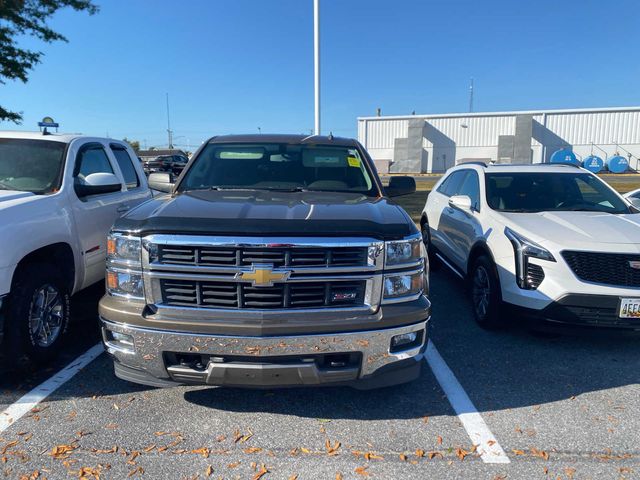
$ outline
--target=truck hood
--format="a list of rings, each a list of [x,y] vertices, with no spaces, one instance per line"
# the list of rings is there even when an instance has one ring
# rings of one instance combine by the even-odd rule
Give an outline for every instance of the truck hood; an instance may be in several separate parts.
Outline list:
[[[397,239],[419,232],[405,211],[385,198],[374,198],[352,193],[330,192],[221,191],[192,191],[173,196],[157,197],[143,204],[115,223],[114,230],[134,232],[143,235],[153,233],[177,233],[211,235],[307,236],[364,236],[382,239]]]
[[[580,247],[587,245],[594,246],[598,244],[631,244],[640,245],[640,214],[613,214],[593,212],[559,211],[557,212],[522,213],[501,213],[502,222],[517,232],[542,245],[547,245],[551,243],[561,245],[565,248]]]
[[[36,197],[36,195],[30,192],[17,191],[9,190],[0,190],[0,210],[7,207],[19,203],[21,203],[20,200],[25,198],[32,197]]]

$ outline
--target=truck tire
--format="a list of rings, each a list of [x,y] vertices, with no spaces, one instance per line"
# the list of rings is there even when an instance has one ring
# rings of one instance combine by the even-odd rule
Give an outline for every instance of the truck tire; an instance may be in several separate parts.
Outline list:
[[[495,265],[489,257],[482,255],[476,259],[470,272],[469,273],[468,282],[472,305],[475,319],[479,326],[485,329],[492,330],[497,329],[504,326],[503,314],[500,283]]]
[[[35,362],[41,362],[52,358],[60,352],[62,342],[68,326],[70,315],[70,296],[68,288],[58,270],[54,266],[47,264],[42,265],[28,264],[16,271],[16,277],[9,297],[7,317],[5,326],[7,347],[9,354],[16,357],[26,355]]]

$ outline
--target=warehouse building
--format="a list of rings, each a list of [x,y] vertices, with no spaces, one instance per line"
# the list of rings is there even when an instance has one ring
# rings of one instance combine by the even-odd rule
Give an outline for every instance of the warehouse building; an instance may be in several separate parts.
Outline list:
[[[381,173],[437,173],[463,162],[474,161],[505,163],[532,163],[547,162],[571,156],[578,162],[597,157],[604,161],[606,170],[607,159],[611,159],[611,170],[615,171],[613,161],[623,164],[624,169],[640,170],[640,107],[613,108],[443,114],[437,115],[383,116],[358,118],[358,138],[370,153]]]

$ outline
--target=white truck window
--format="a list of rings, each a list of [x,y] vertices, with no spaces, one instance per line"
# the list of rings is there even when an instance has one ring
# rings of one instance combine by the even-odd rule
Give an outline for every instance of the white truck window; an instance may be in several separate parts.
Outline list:
[[[117,161],[124,178],[127,189],[135,188],[139,186],[140,182],[129,154],[124,147],[116,145],[111,145],[112,151]]]
[[[93,146],[93,145],[86,148],[80,153],[78,171],[77,175],[80,179],[84,179],[87,176],[94,173],[114,173],[110,162],[103,148],[99,145]]]

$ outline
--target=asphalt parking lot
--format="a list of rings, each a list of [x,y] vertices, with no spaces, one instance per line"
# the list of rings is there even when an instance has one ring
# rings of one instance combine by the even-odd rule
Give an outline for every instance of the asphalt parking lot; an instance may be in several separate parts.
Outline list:
[[[640,478],[640,403],[638,338],[536,335],[521,327],[494,334],[475,327],[461,282],[445,270],[432,273],[433,343],[464,391],[451,390],[448,398],[427,364],[419,381],[401,387],[365,392],[348,389],[297,389],[268,391],[191,387],[153,389],[128,384],[113,377],[109,359],[103,354],[19,419],[6,419],[18,399],[98,342],[95,304],[102,293],[99,286],[74,297],[74,328],[67,355],[43,371],[2,359],[2,380],[0,430],[0,474],[7,478],[267,478],[484,478],[488,479],[523,478]],[[477,428],[491,449],[505,452],[493,458],[472,445]],[[465,405],[465,392],[472,404]]]

